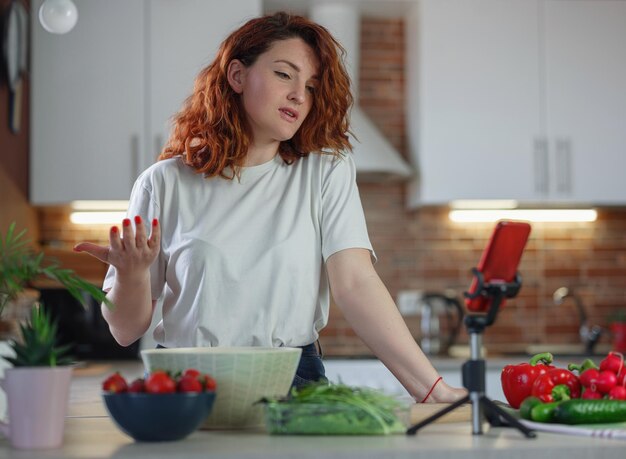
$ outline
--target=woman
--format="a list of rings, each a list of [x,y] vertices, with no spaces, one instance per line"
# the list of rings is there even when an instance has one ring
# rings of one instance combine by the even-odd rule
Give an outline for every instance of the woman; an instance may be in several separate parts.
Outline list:
[[[446,385],[412,338],[392,299],[373,268],[374,253],[369,240],[355,178],[355,168],[349,150],[347,113],[352,103],[348,77],[341,60],[342,48],[324,28],[300,16],[279,13],[251,20],[224,40],[213,63],[199,73],[192,94],[174,119],[173,132],[159,160],[139,177],[131,193],[128,215],[134,217],[135,231],[129,219],[123,220],[121,234],[116,226],[111,227],[109,248],[84,242],[75,247],[111,264],[103,287],[116,310],[101,309],[117,342],[128,346],[148,330],[157,298],[163,297],[163,319],[154,332],[156,341],[163,347],[204,346],[298,346],[304,348],[294,385],[323,378],[324,369],[315,345],[320,330],[327,324],[330,292],[353,328],[417,401],[453,402],[467,393]]]

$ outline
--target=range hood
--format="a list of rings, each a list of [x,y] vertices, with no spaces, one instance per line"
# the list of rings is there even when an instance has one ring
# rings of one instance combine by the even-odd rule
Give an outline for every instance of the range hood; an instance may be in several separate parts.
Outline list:
[[[360,25],[360,12],[353,2],[312,2],[309,8],[309,18],[328,29],[346,50],[345,64],[352,83],[352,91],[355,97],[355,103],[350,113],[351,128],[356,138],[351,136],[358,181],[363,182],[378,182],[406,180],[414,175],[413,169],[402,157],[363,112],[358,104],[359,85]]]

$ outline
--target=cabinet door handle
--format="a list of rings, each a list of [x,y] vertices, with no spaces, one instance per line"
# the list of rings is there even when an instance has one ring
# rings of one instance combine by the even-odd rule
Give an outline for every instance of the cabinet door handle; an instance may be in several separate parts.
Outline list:
[[[572,172],[571,167],[571,141],[568,139],[561,138],[556,140],[555,144],[556,178],[556,190],[560,193],[571,193],[572,189],[571,176]]]
[[[131,149],[130,180],[131,190],[137,177],[140,173],[140,158],[139,137],[138,133],[131,135]]]
[[[546,139],[542,137],[538,137],[534,139],[534,163],[535,191],[542,194],[547,194],[549,185],[548,181],[549,173],[548,150],[548,144]]]
[[[155,162],[159,156],[164,146],[163,135],[161,134],[156,134],[154,138],[155,158]]]

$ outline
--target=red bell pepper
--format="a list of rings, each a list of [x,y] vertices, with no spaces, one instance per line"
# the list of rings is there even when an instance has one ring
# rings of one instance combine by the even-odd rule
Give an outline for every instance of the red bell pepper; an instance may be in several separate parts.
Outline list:
[[[548,353],[541,353],[532,357],[529,362],[516,365],[509,365],[505,366],[501,374],[501,382],[504,394],[509,404],[515,409],[519,408],[523,400],[531,395],[533,384],[538,377],[544,374],[549,370],[555,368],[549,364],[554,360],[552,354]]]
[[[542,402],[547,403],[557,401],[579,398],[581,394],[581,385],[577,376],[567,369],[553,368],[537,378],[533,384],[532,391],[532,395],[538,397]]]

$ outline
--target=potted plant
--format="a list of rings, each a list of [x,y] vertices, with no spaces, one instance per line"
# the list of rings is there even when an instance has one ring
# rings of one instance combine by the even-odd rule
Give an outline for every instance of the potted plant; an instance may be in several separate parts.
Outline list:
[[[14,367],[5,369],[1,384],[6,394],[10,423],[0,425],[0,429],[10,440],[15,448],[55,448],[61,445],[72,371],[71,360],[68,356],[69,346],[59,346],[57,342],[57,325],[50,312],[46,312],[36,301],[30,306],[28,319],[19,325],[20,336],[14,338],[8,343],[13,355],[3,357]],[[24,237],[25,231],[17,233],[13,222],[4,236],[0,235],[0,318],[7,306],[18,299],[35,280],[43,276],[58,282],[85,306],[86,300],[81,293],[85,292],[97,301],[113,306],[102,291],[70,270],[61,268],[60,264],[45,257],[43,253],[36,253]]]
[[[52,319],[50,313],[36,305],[31,307],[31,317],[20,326],[22,338],[21,342],[12,341],[10,345],[14,353],[15,357],[3,357],[14,366],[5,370],[1,385],[7,395],[9,423],[0,423],[0,431],[8,438],[14,447],[23,449],[56,448],[61,446],[72,371],[71,360],[68,355],[69,346],[57,347],[57,325]]]
[[[32,248],[28,240],[24,238],[26,230],[16,233],[14,221],[9,227],[4,237],[0,232],[0,318],[9,303],[16,300],[29,286],[32,282],[41,277],[46,277],[61,284],[74,297],[83,305],[86,306],[86,300],[81,293],[86,292],[98,302],[112,306],[100,289],[77,275],[72,270],[62,268],[59,263],[54,260],[45,257],[43,253],[36,253]]]

